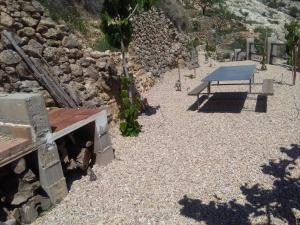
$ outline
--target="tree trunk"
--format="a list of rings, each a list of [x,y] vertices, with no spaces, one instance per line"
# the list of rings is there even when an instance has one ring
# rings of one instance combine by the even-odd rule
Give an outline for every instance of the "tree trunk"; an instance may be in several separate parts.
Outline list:
[[[121,40],[121,45],[122,57],[123,71],[126,77],[129,77],[128,68],[126,56],[124,43],[122,39]],[[133,88],[131,82],[129,85],[128,92],[129,98],[131,103],[133,103],[133,90],[132,92]]]
[[[201,6],[203,15],[205,15],[206,10],[207,6]]]
[[[296,72],[297,74],[296,67],[296,56],[297,58],[296,53],[296,47],[294,47],[293,50],[292,54],[293,60],[293,85],[297,84],[296,83]]]

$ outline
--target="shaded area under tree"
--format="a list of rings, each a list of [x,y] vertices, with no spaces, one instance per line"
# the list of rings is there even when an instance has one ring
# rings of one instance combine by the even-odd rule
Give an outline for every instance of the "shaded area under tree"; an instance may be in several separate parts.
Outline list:
[[[261,166],[263,173],[274,178],[272,189],[265,189],[259,183],[252,186],[246,184],[240,187],[241,190],[247,201],[245,204],[240,204],[234,199],[228,202],[223,202],[212,200],[207,204],[198,199],[194,199],[184,196],[178,203],[183,206],[180,211],[181,215],[191,218],[197,221],[206,223],[208,225],[241,224],[239,225],[256,224],[251,220],[260,217],[263,219],[263,223],[258,223],[269,225],[274,224],[274,220],[280,219],[289,225],[295,225],[300,223],[300,218],[296,211],[300,211],[300,181],[299,174],[300,158],[300,145],[294,144],[289,148],[281,148],[280,151],[288,156],[288,159],[270,160],[268,163]]]

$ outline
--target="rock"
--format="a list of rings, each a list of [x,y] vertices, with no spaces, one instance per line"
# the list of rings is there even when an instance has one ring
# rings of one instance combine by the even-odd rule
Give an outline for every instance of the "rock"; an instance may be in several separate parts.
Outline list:
[[[89,57],[84,57],[86,58],[82,58],[80,61],[81,66],[86,67],[90,66],[91,64],[95,64],[96,62],[93,58]]]
[[[48,28],[47,26],[39,24],[36,29],[37,32],[43,34],[43,33],[47,32]]]
[[[10,75],[14,75],[16,71],[17,70],[13,67],[5,67],[5,72]]]
[[[35,30],[33,28],[29,27],[24,27],[24,28],[18,31],[18,35],[23,36],[31,37],[35,35]]]
[[[16,72],[21,80],[22,79],[32,80],[34,79],[32,75],[32,73],[26,64],[22,61],[16,66]]]
[[[51,28],[47,30],[47,32],[42,34],[45,38],[50,39],[61,40],[63,38],[63,34],[58,30],[53,28]]]
[[[99,77],[99,72],[92,66],[88,67],[88,68],[84,70],[84,76],[92,78],[93,80],[97,81],[100,76]]]
[[[31,3],[33,7],[34,7],[37,12],[42,13],[44,12],[44,8],[38,1],[34,0],[31,2]]]
[[[23,24],[19,22],[15,22],[13,25],[14,28],[18,30],[23,28],[25,26]]]
[[[91,57],[97,59],[101,58],[101,56],[102,58],[104,54],[102,52],[96,51],[92,51],[90,54]]]
[[[43,44],[45,43],[45,40],[40,33],[35,33],[36,40],[40,43]]]
[[[81,51],[77,49],[70,49],[68,53],[67,53],[69,57],[69,58],[74,59],[78,59],[82,57],[83,55],[82,51]]]
[[[23,8],[22,8],[25,12],[32,13],[36,12],[37,10],[33,5],[29,3],[25,3],[24,5],[23,3]]]
[[[44,26],[48,28],[53,28],[57,25],[56,24],[51,18],[47,17],[43,17],[40,21],[39,23],[39,27],[40,25],[43,26]]]
[[[59,49],[55,47],[48,47],[44,49],[43,54],[44,58],[48,61],[55,61],[55,62],[59,60],[60,54],[61,56]]]
[[[67,48],[80,48],[81,46],[80,44],[74,35],[69,35],[71,36],[65,36],[62,41],[62,45]]]
[[[21,20],[24,25],[30,27],[35,27],[38,23],[39,21],[38,20],[33,18],[29,16],[25,17],[22,17]]]
[[[9,28],[10,26],[11,28],[14,22],[14,20],[11,16],[4,12],[1,12],[0,15],[0,24],[4,26]]]
[[[63,73],[67,74],[71,73],[71,71],[70,64],[68,63],[64,63],[60,65],[60,69],[61,69]]]
[[[20,204],[25,202],[34,195],[34,193],[40,186],[39,180],[32,183],[23,182],[25,181],[21,180],[19,184],[18,191],[14,196],[12,201],[10,204],[14,206],[16,206],[20,205]]]
[[[26,162],[24,158],[22,158],[18,160],[13,162],[11,165],[12,169],[15,174],[19,174],[23,173],[26,169]]]
[[[33,13],[32,12],[31,16],[33,19],[37,19],[39,22],[40,17],[41,19],[41,14],[37,12]]]
[[[102,61],[97,61],[96,66],[96,68],[102,71],[103,70],[106,68],[107,63]]]
[[[1,52],[0,53],[0,63],[3,63],[7,65],[15,65],[21,61],[21,57],[15,52],[12,50],[5,50]]]
[[[26,80],[24,81],[20,81],[19,91],[22,92],[30,93],[31,92],[38,93],[41,89],[42,91],[42,89],[38,83],[37,81],[32,81]]]
[[[82,76],[83,72],[82,67],[76,64],[71,64],[70,66],[72,75],[76,76],[74,77]]]
[[[61,45],[61,41],[59,41],[50,39],[46,41],[47,45],[51,47],[60,47]]]
[[[28,44],[29,45],[23,46],[23,50],[30,56],[35,57],[40,57],[42,55],[43,49],[43,45],[40,44],[40,43],[33,39],[31,39]]]

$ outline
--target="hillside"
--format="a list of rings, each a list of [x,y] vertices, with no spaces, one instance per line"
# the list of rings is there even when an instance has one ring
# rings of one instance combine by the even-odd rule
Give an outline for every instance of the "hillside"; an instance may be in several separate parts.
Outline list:
[[[237,16],[243,19],[248,29],[254,29],[261,26],[272,28],[277,35],[279,39],[284,39],[284,24],[288,22],[293,19],[299,19],[300,16],[300,1],[291,1],[287,0],[283,1],[285,3],[279,4],[269,3],[275,1],[265,0],[250,0],[246,1],[236,0],[225,0],[229,10]],[[290,15],[291,9],[294,7],[299,10],[296,14],[297,14],[297,18]]]

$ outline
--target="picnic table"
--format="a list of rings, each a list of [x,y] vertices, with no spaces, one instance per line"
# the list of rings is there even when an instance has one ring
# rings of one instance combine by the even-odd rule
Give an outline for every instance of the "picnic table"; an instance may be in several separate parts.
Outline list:
[[[239,66],[228,66],[224,67],[224,66],[220,67],[214,71],[202,80],[204,82],[208,84],[208,91],[210,94],[210,89],[212,82],[217,82],[217,85],[232,85],[227,83],[225,84],[220,84],[220,81],[249,81],[249,93],[251,93],[251,83],[254,82],[254,74],[256,71],[256,65],[241,65]]]

